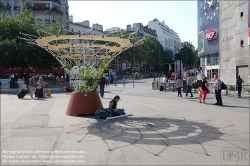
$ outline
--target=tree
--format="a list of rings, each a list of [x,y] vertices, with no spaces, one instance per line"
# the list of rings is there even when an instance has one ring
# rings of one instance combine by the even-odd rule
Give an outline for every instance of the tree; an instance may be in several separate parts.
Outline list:
[[[185,47],[181,48],[180,52],[182,55],[182,63],[188,66],[194,66],[195,64],[195,55],[193,51],[190,47],[184,46]]]
[[[60,67],[60,65],[52,55],[45,50],[41,48],[34,45],[29,44],[19,38],[20,36],[20,32],[31,35],[38,36],[36,29],[40,29],[45,31],[39,35],[45,36],[49,33],[59,32],[60,27],[58,23],[54,23],[51,25],[43,24],[42,19],[33,19],[30,11],[26,9],[20,13],[20,16],[16,17],[12,17],[8,16],[0,20],[0,64],[2,68],[16,68],[21,67],[21,73],[19,74],[24,74],[25,68],[51,69]]]
[[[200,57],[198,55],[198,49],[194,50],[193,51],[193,52],[195,60],[195,66],[198,67],[200,66]]]

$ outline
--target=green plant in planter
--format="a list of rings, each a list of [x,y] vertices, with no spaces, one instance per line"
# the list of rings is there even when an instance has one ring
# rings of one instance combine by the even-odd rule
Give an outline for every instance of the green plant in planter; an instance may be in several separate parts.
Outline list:
[[[78,64],[79,74],[75,75],[73,70],[71,67],[69,74],[72,80],[72,83],[74,87],[74,91],[77,92],[95,92],[97,89],[100,79],[104,72],[108,67],[108,63],[105,60],[97,67],[94,65],[81,66],[79,62]]]
[[[138,72],[135,72],[135,79],[139,79],[140,75]]]
[[[230,91],[235,91],[235,86],[231,85],[230,84],[228,88],[229,90]]]

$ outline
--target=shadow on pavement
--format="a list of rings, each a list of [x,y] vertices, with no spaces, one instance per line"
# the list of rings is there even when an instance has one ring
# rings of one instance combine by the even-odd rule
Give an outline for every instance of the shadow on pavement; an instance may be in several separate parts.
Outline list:
[[[127,143],[126,145],[121,147],[130,146],[135,146],[141,148],[139,144],[155,145],[159,145],[164,147],[165,150],[168,146],[177,145],[186,145],[197,144],[201,146],[204,151],[203,154],[209,156],[206,150],[201,143],[209,142],[210,141],[221,140],[220,137],[224,134],[217,128],[204,123],[195,122],[183,120],[163,118],[142,118],[127,117],[105,121],[107,120],[99,120],[97,122],[85,127],[89,131],[78,142],[87,142],[104,141],[110,152],[118,147],[112,148],[107,144],[106,140],[110,140]],[[99,137],[99,139],[91,140],[87,139],[89,134],[94,135]],[[149,150],[146,151],[157,156],[164,151],[160,148],[159,152],[155,153]],[[68,132],[68,134],[73,134],[79,130],[75,130],[71,132]],[[79,129],[84,127],[78,126]],[[174,148],[180,148],[176,147],[171,147]],[[193,151],[191,150],[185,150],[188,151]]]

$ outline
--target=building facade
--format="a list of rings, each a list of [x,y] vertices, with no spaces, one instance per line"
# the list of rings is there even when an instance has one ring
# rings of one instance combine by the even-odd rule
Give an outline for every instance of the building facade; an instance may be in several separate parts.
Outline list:
[[[249,74],[250,54],[248,40],[248,29],[250,26],[250,10],[250,1],[220,1],[220,44],[219,42],[220,50],[220,72],[221,78],[224,82],[235,85],[237,76],[240,75],[243,80],[244,80],[244,84],[249,84]]]
[[[139,31],[139,34],[142,36],[151,36],[157,38],[157,35],[156,30],[149,28],[148,29],[148,25],[144,26],[143,25],[142,23],[134,23],[132,27],[129,23],[129,26],[128,24],[126,30],[128,33],[135,32]]]
[[[179,51],[180,48],[182,48],[182,44],[181,40],[178,35],[174,30],[169,28],[164,22],[165,21],[161,22],[157,19],[152,20],[154,21],[149,21],[148,24],[148,28],[156,30],[157,36],[158,41],[161,43],[165,51],[166,50],[170,50],[174,53]]]
[[[27,8],[33,13],[33,17],[36,18],[41,18],[45,23],[49,24],[54,22],[58,22],[62,25],[61,26],[67,29],[69,24],[69,15],[68,11],[69,9],[68,4],[68,0],[50,0],[46,1],[34,0],[16,0],[12,1],[8,0],[0,0],[0,19],[6,17],[7,15],[10,16],[19,16],[21,11]]]
[[[221,36],[219,32],[219,8],[220,4],[219,0],[210,1],[206,0],[198,0],[197,3],[197,9],[198,19],[197,17],[198,25],[198,56],[200,57],[201,65],[203,73],[208,79],[208,80],[212,80],[213,75],[218,75],[220,78],[220,71],[219,73],[220,65],[219,67],[220,60],[219,51],[219,41]]]

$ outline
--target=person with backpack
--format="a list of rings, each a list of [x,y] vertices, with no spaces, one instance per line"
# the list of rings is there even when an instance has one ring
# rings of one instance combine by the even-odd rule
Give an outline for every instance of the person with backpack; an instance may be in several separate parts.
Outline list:
[[[240,78],[240,74],[236,80],[236,87],[238,91],[238,97],[241,97],[242,88],[242,84],[244,81]]]
[[[119,100],[121,100],[119,96],[117,94],[109,103],[109,108],[113,113],[114,116],[118,116],[126,114],[124,111],[124,109],[117,109],[117,104]]]
[[[215,75],[214,76],[215,81],[213,86],[215,93],[215,95],[217,103],[214,104],[217,105],[221,105],[222,106],[223,105],[222,101],[221,90],[221,86],[222,82],[221,81],[218,77],[219,76]]]

